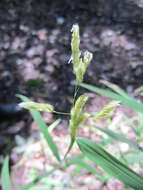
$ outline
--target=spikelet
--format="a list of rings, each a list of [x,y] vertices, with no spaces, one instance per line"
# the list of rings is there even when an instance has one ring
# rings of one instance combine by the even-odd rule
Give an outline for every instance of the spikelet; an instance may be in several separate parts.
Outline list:
[[[106,118],[106,119],[110,117],[112,112],[113,112],[114,108],[118,106],[119,105],[119,101],[112,101],[104,107],[100,112],[96,113],[95,112],[94,121],[95,121],[105,118]]]
[[[86,70],[88,65],[91,61],[93,57],[92,53],[88,52],[90,51],[85,51],[83,59],[84,67],[84,73]]]
[[[79,26],[77,25],[73,25],[71,32],[72,30],[72,39],[71,43],[72,55],[73,68],[76,76],[76,80],[78,85],[83,81],[83,78],[86,71],[88,65],[92,59],[92,53],[91,53],[87,51],[86,50],[82,59],[81,57],[81,53],[79,47],[80,43],[79,30]]]
[[[39,103],[31,101],[27,102],[23,102],[19,104],[19,106],[29,110],[33,109],[36,110],[46,112],[53,112],[54,111],[54,107],[52,105],[43,103]]]
[[[82,95],[76,100],[75,105],[72,109],[71,113],[71,117],[74,118],[75,115],[79,115],[81,112],[83,108],[83,107],[87,101],[88,100],[88,96],[85,94]]]
[[[72,39],[71,43],[72,55],[73,66],[76,73],[76,70],[78,66],[80,58],[80,52],[79,48],[80,42],[79,31],[79,27],[76,23],[75,26],[74,24],[71,31],[72,33]]]
[[[143,92],[143,86],[141,86],[135,90],[135,93],[138,94],[142,94]]]
[[[90,52],[86,51],[84,54],[83,60],[81,57],[79,63],[79,64],[76,71],[76,79],[78,86],[83,80],[83,78],[85,73],[87,69],[88,64],[89,64],[92,59],[92,54]]]
[[[70,135],[72,139],[75,139],[76,135],[76,130],[78,127],[80,123],[79,121],[81,120],[81,114],[83,107],[87,101],[88,100],[88,96],[84,94],[85,95],[81,95],[77,100],[74,106],[71,111],[70,127]]]
[[[79,127],[81,123],[85,121],[90,115],[91,114],[86,113],[82,113],[84,114],[81,114],[78,120],[77,125]]]
[[[78,128],[81,123],[82,122],[89,117],[89,114],[85,113],[82,113],[83,107],[87,101],[88,100],[88,96],[84,94],[85,95],[81,95],[77,100],[74,106],[71,110],[71,114],[70,125],[69,123],[70,127],[70,144],[68,149],[65,155],[65,158],[71,149],[75,141],[76,137],[76,133]]]

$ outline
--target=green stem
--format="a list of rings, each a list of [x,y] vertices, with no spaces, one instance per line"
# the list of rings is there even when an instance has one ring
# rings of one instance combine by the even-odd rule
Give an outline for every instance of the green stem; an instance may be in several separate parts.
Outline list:
[[[66,160],[66,158],[72,147],[75,141],[76,140],[71,140],[69,147],[64,157],[64,160]]]
[[[70,113],[61,112],[55,111],[53,111],[53,113],[63,115],[70,115]]]

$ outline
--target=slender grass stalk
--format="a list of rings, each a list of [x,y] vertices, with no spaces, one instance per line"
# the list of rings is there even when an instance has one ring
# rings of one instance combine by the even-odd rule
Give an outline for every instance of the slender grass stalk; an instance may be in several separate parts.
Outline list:
[[[70,113],[60,112],[54,110],[53,113],[61,115],[66,115],[70,116]]]

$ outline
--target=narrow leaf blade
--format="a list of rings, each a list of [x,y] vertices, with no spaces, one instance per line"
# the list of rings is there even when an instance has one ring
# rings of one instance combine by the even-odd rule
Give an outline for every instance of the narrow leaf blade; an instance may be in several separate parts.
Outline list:
[[[83,84],[82,82],[81,86],[91,91],[103,96],[119,101],[123,104],[137,111],[138,112],[143,113],[143,104],[140,102],[129,96],[127,97],[124,96],[124,97],[109,90],[102,89],[98,87],[86,84]]]
[[[127,185],[135,189],[136,190],[142,190],[143,188],[143,178],[129,168],[114,157],[103,149],[100,146],[85,138],[78,138],[77,141],[77,143],[79,147],[83,154],[93,161],[95,163],[102,167],[103,169],[111,175],[120,180]]]
[[[2,190],[12,190],[11,182],[10,182],[9,167],[9,160],[8,156],[7,156],[4,161],[2,169],[1,179],[2,183]]]
[[[48,131],[48,127],[47,126],[43,120],[43,119],[40,113],[39,112],[39,111],[34,110],[30,110],[30,112],[33,118],[38,125],[40,129],[40,130],[44,137],[46,141],[49,146],[50,149],[58,161],[60,161],[60,157],[59,154],[58,149],[51,136]],[[16,95],[23,100],[25,102],[27,102],[31,100],[26,97],[22,95]]]
[[[137,145],[139,144],[137,144],[131,140],[125,137],[123,134],[114,132],[112,130],[99,127],[96,126],[96,130],[97,129],[101,131],[109,136],[114,139],[118,141],[126,143],[131,146],[135,148],[136,149],[141,150],[139,151],[143,151],[143,149],[139,146]]]
[[[130,97],[129,96],[126,92],[117,85],[112,83],[108,81],[102,80],[99,81],[110,89],[117,93],[118,94],[126,98]]]

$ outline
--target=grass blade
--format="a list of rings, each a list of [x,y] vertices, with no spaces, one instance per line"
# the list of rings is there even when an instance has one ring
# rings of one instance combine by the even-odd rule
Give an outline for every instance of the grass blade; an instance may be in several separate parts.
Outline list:
[[[143,149],[138,145],[134,142],[129,139],[127,139],[124,135],[120,133],[116,133],[109,129],[107,129],[95,126],[97,127],[95,128],[101,131],[109,136],[114,139],[118,141],[126,143],[131,146],[135,148],[136,149],[141,150],[139,151],[143,151]]]
[[[114,84],[110,82],[103,80],[101,80],[99,81],[110,89],[117,93],[118,94],[126,98],[130,97],[129,96],[126,92],[117,85]]]
[[[136,100],[133,98],[129,96],[128,97],[122,96],[118,94],[113,92],[110,90],[105,90],[98,87],[82,83],[81,86],[91,91],[103,96],[119,101],[123,104],[137,111],[138,112],[139,112],[143,113],[143,104],[137,100]]]
[[[58,119],[55,121],[50,125],[49,124],[48,131],[51,133],[57,125],[59,125],[59,124],[61,121],[62,120]]]
[[[12,188],[10,180],[9,169],[9,157],[7,156],[4,161],[2,169],[1,180],[2,186],[2,190],[12,190]]]
[[[48,131],[48,127],[47,126],[43,120],[43,119],[39,111],[34,110],[30,110],[30,112],[33,118],[39,127],[40,129],[40,131],[43,135],[46,141],[49,146],[50,149],[58,161],[60,161],[60,157],[59,154],[58,149],[51,136]],[[26,97],[22,95],[17,95],[17,97],[18,97],[25,102],[27,102],[31,100]]]
[[[79,147],[83,154],[93,161],[95,163],[100,166],[108,173],[116,178],[120,180],[127,185],[135,189],[136,190],[142,190],[143,188],[143,178],[129,168],[114,157],[103,149],[103,148],[89,140],[85,138],[78,138],[77,141],[77,143]]]

